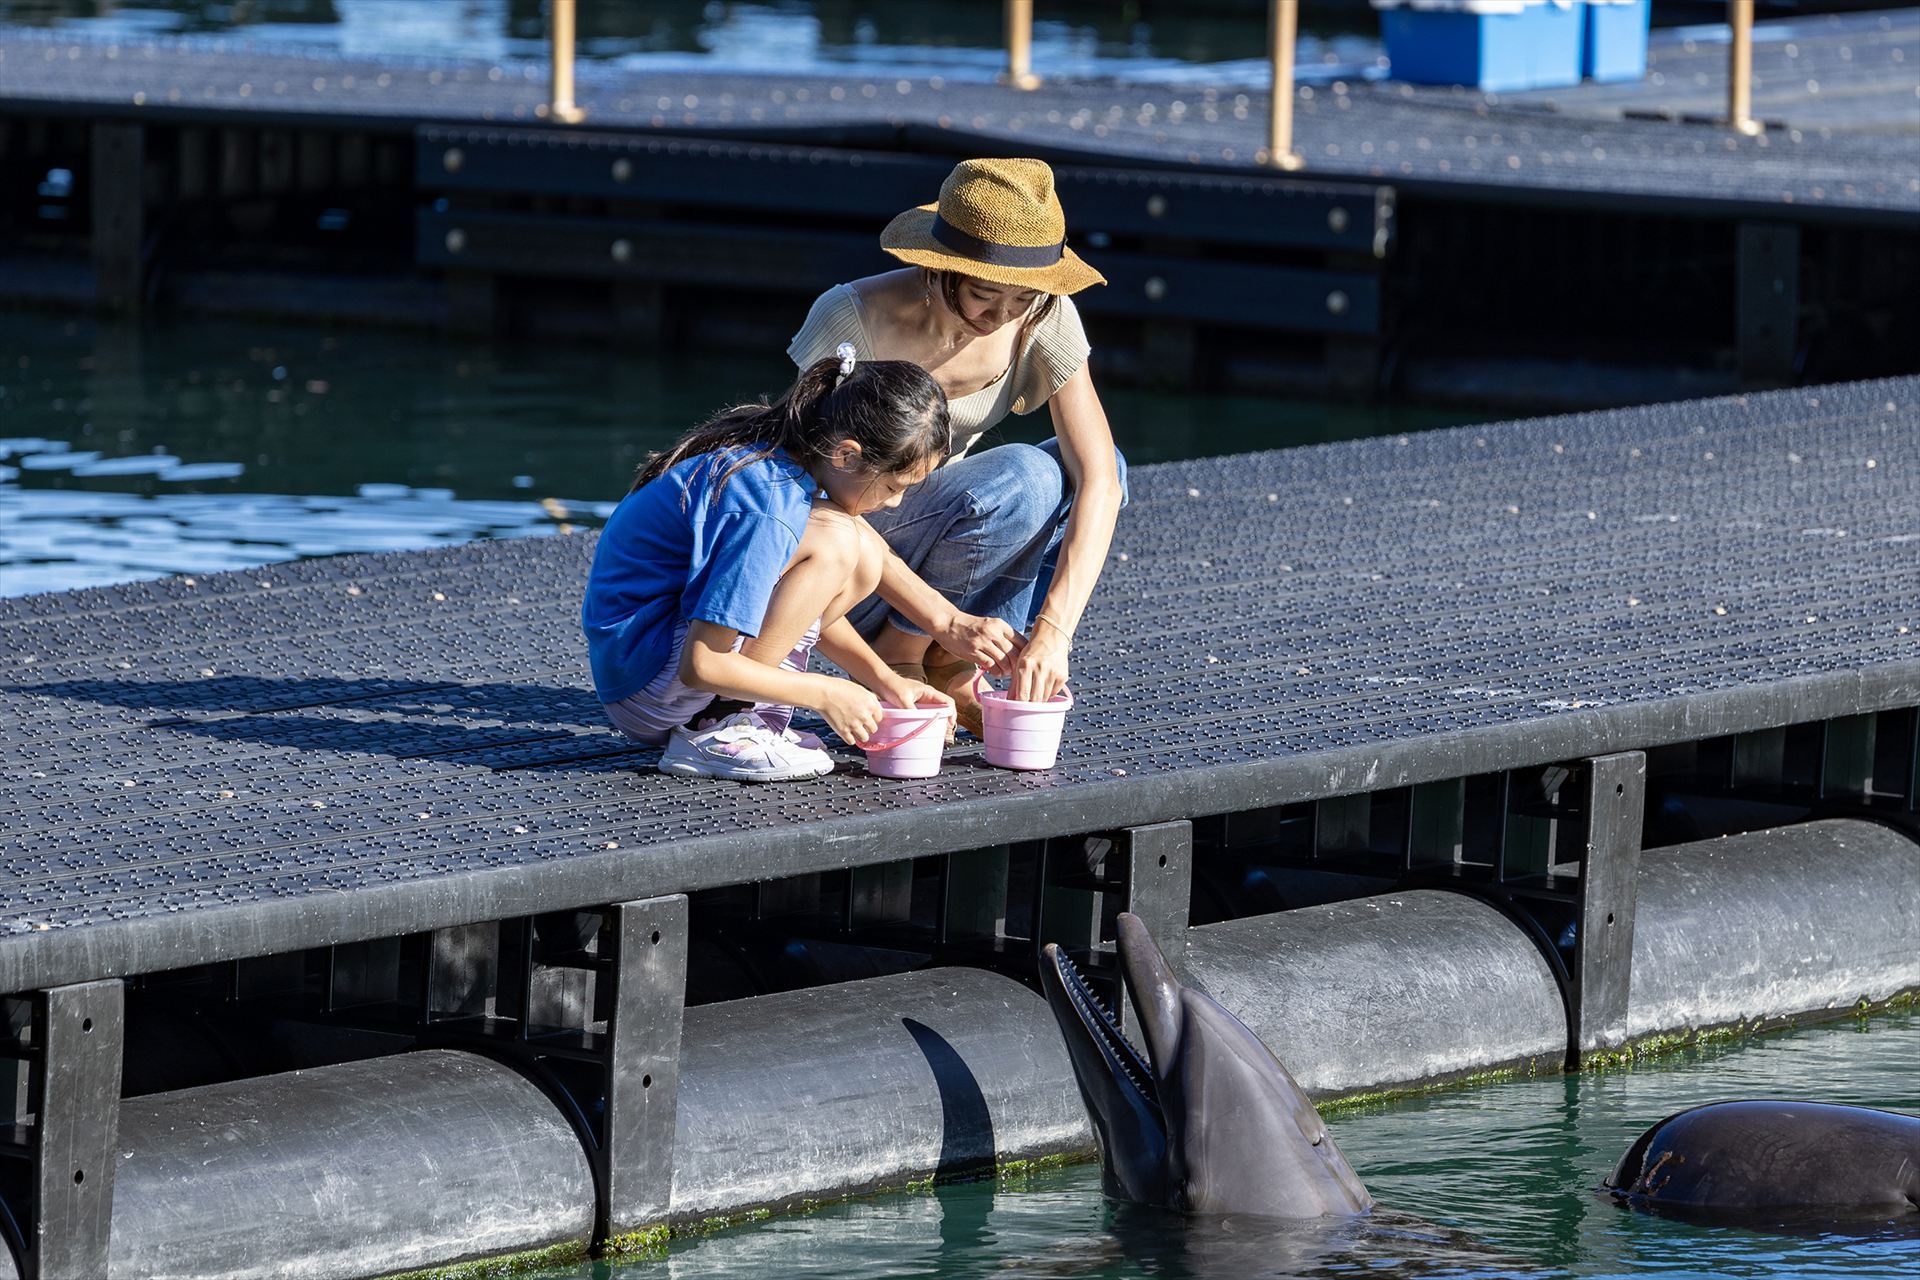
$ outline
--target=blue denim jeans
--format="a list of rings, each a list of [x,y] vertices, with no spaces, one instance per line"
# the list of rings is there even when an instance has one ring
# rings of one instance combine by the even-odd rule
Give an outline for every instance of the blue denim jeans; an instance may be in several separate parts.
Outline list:
[[[999,618],[1025,635],[1049,590],[1073,497],[1056,439],[1039,444],[1009,443],[984,450],[940,468],[908,494],[897,508],[870,513],[865,519],[916,574],[965,613]],[[888,620],[905,632],[922,633],[876,595],[848,614],[858,632],[871,639]],[[1116,449],[1123,507],[1127,499],[1127,464]]]

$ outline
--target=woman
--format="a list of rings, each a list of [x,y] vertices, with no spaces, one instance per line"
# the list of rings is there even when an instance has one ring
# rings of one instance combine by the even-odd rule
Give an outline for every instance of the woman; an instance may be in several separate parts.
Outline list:
[[[1037,160],[993,159],[961,162],[942,186],[938,203],[902,212],[882,233],[881,246],[910,266],[835,287],[819,297],[788,351],[802,369],[850,341],[862,359],[908,360],[925,367],[948,396],[953,436],[948,462],[893,509],[867,517],[891,548],[877,599],[850,616],[877,654],[908,679],[923,680],[955,697],[961,724],[980,736],[979,707],[970,690],[977,665],[1008,675],[1014,698],[1044,701],[1068,681],[1073,637],[1105,562],[1118,512],[1125,503],[1125,469],[1086,366],[1088,344],[1070,295],[1105,279],[1065,246],[1064,217],[1048,166]],[[1050,408],[1055,438],[1039,446],[1008,444],[968,454],[978,437],[1010,412],[1028,414],[1044,404]]]

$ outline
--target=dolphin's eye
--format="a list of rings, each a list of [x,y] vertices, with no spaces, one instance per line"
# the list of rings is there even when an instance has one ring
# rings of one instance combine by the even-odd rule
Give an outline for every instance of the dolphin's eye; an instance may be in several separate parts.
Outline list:
[[[1326,1136],[1326,1131],[1322,1129],[1316,1132],[1312,1138],[1312,1146],[1317,1147],[1322,1145]]]

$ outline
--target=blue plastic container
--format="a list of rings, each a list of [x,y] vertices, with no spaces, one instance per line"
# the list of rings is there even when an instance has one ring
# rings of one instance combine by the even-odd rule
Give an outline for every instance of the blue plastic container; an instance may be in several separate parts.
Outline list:
[[[1584,6],[1576,0],[1372,0],[1380,14],[1392,79],[1413,83],[1466,85],[1493,92],[1568,86],[1580,83]]]
[[[1586,0],[1581,74],[1596,81],[1624,81],[1642,79],[1646,73],[1647,49],[1652,0]]]

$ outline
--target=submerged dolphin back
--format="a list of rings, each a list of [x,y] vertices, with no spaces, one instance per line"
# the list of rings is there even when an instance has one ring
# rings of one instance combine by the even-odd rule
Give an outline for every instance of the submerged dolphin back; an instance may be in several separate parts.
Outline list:
[[[1815,1102],[1750,1100],[1715,1103],[1679,1112],[1651,1127],[1626,1151],[1604,1188],[1636,1208],[1730,1212],[1796,1210],[1912,1210],[1920,1206],[1920,1117],[1882,1110]]]

